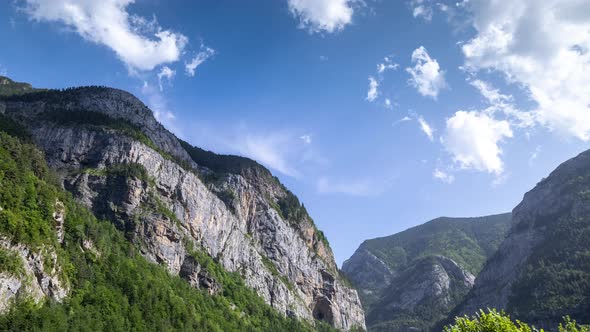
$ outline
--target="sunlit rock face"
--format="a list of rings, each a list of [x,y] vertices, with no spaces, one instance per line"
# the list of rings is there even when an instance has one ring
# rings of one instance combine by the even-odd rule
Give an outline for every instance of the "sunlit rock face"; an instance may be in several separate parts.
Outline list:
[[[253,162],[238,172],[220,172],[195,162],[179,140],[156,121],[147,107],[128,92],[108,88],[83,88],[29,99],[13,98],[0,102],[3,114],[27,127],[35,143],[45,152],[48,163],[59,175],[64,187],[93,211],[97,217],[110,220],[140,247],[144,256],[153,261],[166,266],[172,273],[179,274],[195,287],[208,289],[212,294],[219,291],[217,283],[191,259],[189,247],[202,250],[218,261],[229,271],[239,272],[249,286],[256,290],[265,301],[284,314],[310,320],[321,319],[344,331],[356,327],[365,327],[363,310],[356,291],[345,285],[340,278],[330,247],[307,214],[287,215],[282,204],[292,195],[263,167]],[[145,176],[123,176],[113,170],[121,165],[133,165],[145,170]]]

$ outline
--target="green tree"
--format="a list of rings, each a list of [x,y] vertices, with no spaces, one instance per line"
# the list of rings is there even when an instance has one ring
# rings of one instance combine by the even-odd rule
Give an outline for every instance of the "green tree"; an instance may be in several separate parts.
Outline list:
[[[518,320],[515,321],[511,320],[510,316],[503,312],[499,312],[494,309],[488,309],[488,311],[481,310],[476,315],[472,316],[456,317],[455,324],[444,327],[444,332],[544,332],[543,329],[537,329],[533,326],[530,326]],[[571,317],[566,316],[563,323],[559,325],[559,332],[590,332],[590,327],[579,325],[574,321],[569,318]]]

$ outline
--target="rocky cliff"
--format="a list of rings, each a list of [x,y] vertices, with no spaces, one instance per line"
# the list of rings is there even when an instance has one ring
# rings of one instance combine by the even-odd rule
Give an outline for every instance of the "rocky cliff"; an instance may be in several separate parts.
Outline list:
[[[364,314],[356,292],[344,284],[341,280],[329,245],[296,197],[263,167],[252,161],[240,157],[216,155],[191,146],[179,140],[156,121],[148,108],[131,94],[119,90],[100,87],[90,87],[56,91],[42,91],[0,98],[0,113],[5,118],[25,126],[33,142],[44,151],[48,163],[59,175],[60,183],[97,216],[111,221],[139,246],[144,256],[167,267],[170,272],[184,277],[196,287],[205,287],[215,292],[215,282],[204,273],[188,254],[189,248],[202,250],[219,262],[226,270],[239,272],[250,287],[254,288],[265,301],[284,314],[309,320],[318,319],[344,330],[364,326]]]
[[[507,237],[497,252],[488,262],[477,278],[473,289],[463,304],[453,314],[471,314],[482,308],[495,308],[505,310],[516,318],[550,330],[555,329],[563,316],[568,315],[582,323],[590,322],[590,221],[590,151],[587,151],[561,165],[533,189],[524,195],[522,202],[513,211],[513,222]]]
[[[510,222],[510,213],[477,218],[439,218],[424,224],[394,235],[365,241],[343,265],[343,272],[359,290],[367,316],[367,325],[371,331],[427,331],[437,322],[445,318],[448,314],[463,298],[473,286],[475,275],[482,269],[487,258],[493,254],[503,239]]]

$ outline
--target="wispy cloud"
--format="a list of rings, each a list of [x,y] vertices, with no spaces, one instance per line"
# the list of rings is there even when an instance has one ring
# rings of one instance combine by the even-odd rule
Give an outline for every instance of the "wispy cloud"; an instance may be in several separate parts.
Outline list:
[[[437,168],[433,171],[433,177],[445,183],[450,184],[454,182],[455,178],[453,175],[446,172]]]
[[[215,55],[216,51],[212,48],[201,45],[201,49],[190,61],[185,63],[185,71],[188,76],[191,77],[195,76],[196,69],[207,60]]]
[[[417,119],[418,123],[419,122],[421,130],[424,132],[431,142],[432,140],[433,142],[433,136],[434,130],[431,125],[426,122],[422,116],[419,116]]]
[[[375,101],[379,94],[379,84],[377,80],[373,77],[372,76],[368,78],[369,82],[369,87],[366,98],[367,101],[371,102]]]
[[[176,71],[171,69],[167,66],[163,66],[158,74],[157,74],[159,86],[160,91],[163,91],[163,84],[164,80],[168,82],[170,84],[176,73]]]

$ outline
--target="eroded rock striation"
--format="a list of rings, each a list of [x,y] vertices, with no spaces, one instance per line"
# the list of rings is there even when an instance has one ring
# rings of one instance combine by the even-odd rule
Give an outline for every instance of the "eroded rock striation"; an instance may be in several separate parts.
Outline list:
[[[63,186],[101,218],[110,220],[140,247],[144,256],[167,267],[173,274],[179,274],[196,287],[206,288],[213,294],[218,291],[217,285],[194,259],[193,250],[202,251],[220,262],[225,269],[241,273],[248,285],[280,312],[308,320],[321,319],[344,331],[356,327],[364,328],[364,315],[357,293],[342,282],[329,245],[296,197],[263,167],[246,158],[218,155],[193,147],[178,139],[157,122],[148,108],[131,94],[120,90],[98,87],[90,87],[56,91],[45,91],[0,98],[0,108],[2,115],[26,126],[33,142],[44,151],[49,165],[58,173]]]

